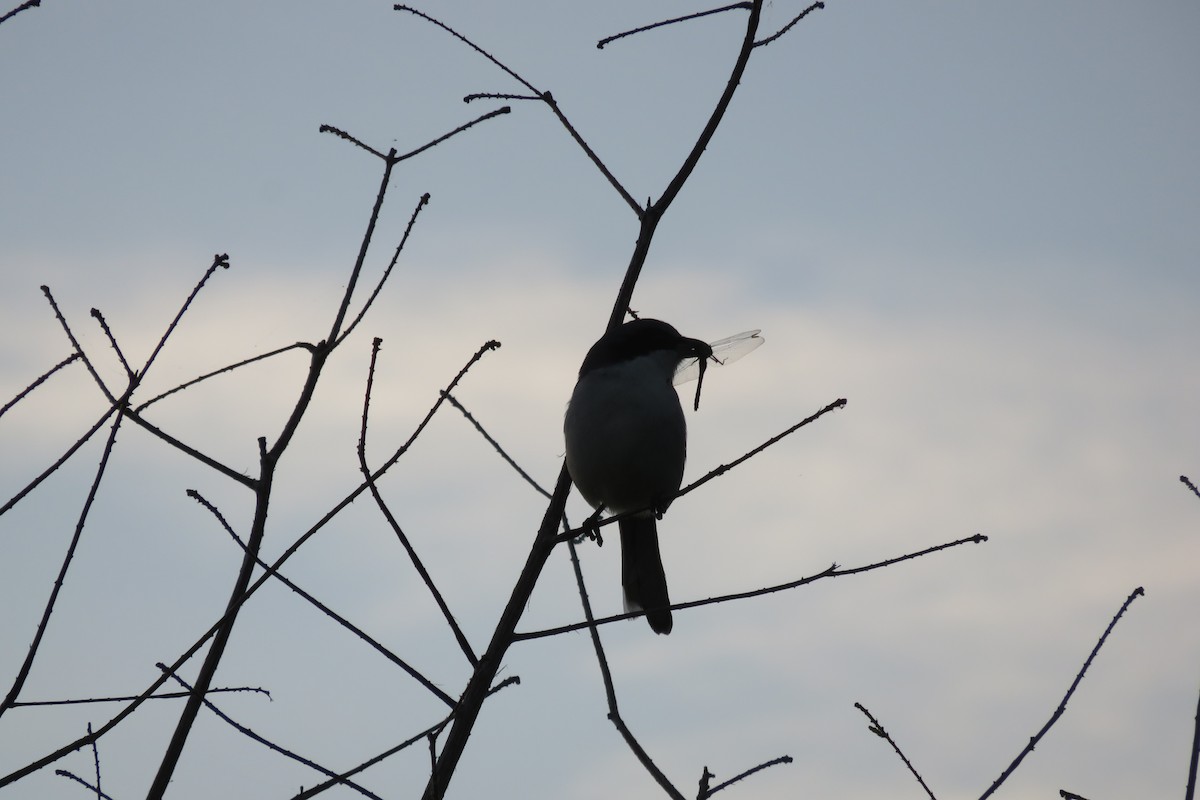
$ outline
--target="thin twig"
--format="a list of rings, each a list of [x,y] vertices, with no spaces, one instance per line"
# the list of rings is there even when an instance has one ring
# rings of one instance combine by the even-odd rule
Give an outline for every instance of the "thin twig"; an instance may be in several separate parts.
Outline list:
[[[731,462],[719,466],[710,471],[700,478],[679,491],[676,497],[680,497],[689,493],[713,479],[722,475],[772,446],[801,428],[810,424],[833,410],[846,408],[847,402],[846,398],[839,398],[808,417],[769,439],[747,453]]]
[[[226,623],[229,616],[234,613],[278,571],[303,545],[360,496],[369,486],[365,481],[345,496],[299,537],[245,590],[234,605],[172,663],[171,670],[176,671],[202,648]],[[86,738],[74,741],[4,777],[0,777],[0,788],[31,773],[88,743]],[[135,700],[96,732],[97,737],[109,731],[131,714],[168,679],[163,674]],[[372,479],[376,480],[396,463],[429,422],[442,403],[439,399],[407,441],[391,458],[372,474]],[[499,342],[489,342],[474,355],[455,377],[446,390],[452,389],[461,379],[469,368],[486,352],[499,346]]]
[[[0,408],[0,417],[23,399],[58,371],[77,360],[81,357],[77,351],[61,361],[39,377]]]
[[[0,509],[0,516],[12,508],[59,468],[93,436],[117,410],[115,407],[110,406],[92,426],[89,430],[80,437],[53,463],[7,501]]]
[[[366,481],[345,496],[299,537],[248,587],[235,604],[172,663],[170,670],[176,671],[199,651],[225,625],[228,618],[272,577],[302,546],[369,488]],[[164,673],[158,677],[143,693],[97,730],[92,737],[81,737],[34,761],[0,778],[0,788],[19,780],[87,744],[94,738],[98,738],[114,728],[135,711],[168,680]],[[442,401],[439,399],[405,444],[401,446],[391,458],[371,475],[376,480],[396,463],[432,418]],[[447,388],[449,392],[470,368],[486,351],[499,346],[498,342],[488,342],[463,368]],[[560,515],[566,498],[566,485],[559,500]],[[565,479],[565,470],[560,476],[560,481]]]
[[[1134,600],[1144,594],[1144,588],[1139,586],[1131,593],[1108,625],[1089,655],[1057,708],[1045,725],[1035,734],[1012,762],[980,798],[980,800],[986,800],[1015,770],[1023,760],[1034,748],[1065,711],[1067,703],[1077,688],[1098,652],[1117,623]]]
[[[1087,800],[1087,798],[1077,794],[1064,790],[1059,790],[1060,797],[1064,800]]]
[[[1194,800],[1196,792],[1197,782],[1198,761],[1200,761],[1200,700],[1198,700],[1195,723],[1193,740],[1189,763],[1188,780],[1185,795],[1185,800]]]
[[[698,800],[703,800],[724,789],[760,771],[776,765],[793,763],[793,757],[784,755],[755,766],[712,788],[708,789],[702,777],[702,791],[698,796]],[[704,775],[710,778],[716,776],[708,772],[707,766],[704,770]]]
[[[1179,480],[1183,483],[1195,494],[1200,498],[1200,489],[1197,488],[1196,484],[1191,481],[1186,475],[1180,475]]]
[[[90,488],[76,523],[74,531],[30,646],[8,693],[0,704],[0,716],[13,707],[29,675],[43,638],[45,634],[59,594],[64,584],[66,575],[82,536],[83,531],[103,478],[124,416],[118,413],[113,423]]]
[[[754,0],[748,14],[743,41],[724,90],[692,148],[657,201],[648,201],[643,209],[629,197],[629,201],[639,216],[639,230],[634,249],[610,313],[606,330],[612,330],[620,324],[631,304],[634,290],[643,268],[658,224],[691,175],[712,139],[726,112],[748,64],[761,16],[762,0]]]
[[[423,145],[402,155],[393,156],[394,162],[400,162],[423,152],[460,133],[465,131],[482,122],[492,118],[510,113],[512,108],[504,106],[486,113]]]
[[[658,28],[732,10],[741,9],[748,10],[752,8],[752,2],[739,2],[733,4],[662,21],[643,26],[616,34],[599,40],[596,45],[597,49],[603,49],[608,43],[633,35]]]
[[[280,572],[275,570],[274,576],[292,591],[387,658],[406,672],[428,690],[453,709],[455,701],[417,670],[364,631],[326,605],[314,596],[296,584]],[[246,545],[218,509],[196,490],[188,490],[186,494],[205,507],[217,520],[238,546],[245,552]],[[256,563],[266,570],[269,566],[259,557]]]
[[[379,217],[395,163],[394,159],[396,152],[394,148],[389,151],[385,160],[385,165],[377,194],[358,253],[329,333],[325,341],[330,344],[324,349],[331,350],[338,343],[343,324],[368,252]],[[275,446],[281,453],[290,437],[291,433],[298,424],[303,410],[311,393],[307,386],[296,408],[301,414],[293,414]],[[311,374],[315,375],[320,373],[320,365],[314,364],[315,368]],[[315,390],[315,379],[309,382]]]
[[[664,791],[669,796],[675,800],[684,800],[681,792],[674,786],[633,735],[621,716],[617,701],[614,684],[605,653],[597,628],[593,624],[588,627],[604,686],[609,719],[620,734],[636,758]],[[588,595],[576,546],[573,541],[568,541],[569,552],[582,606],[586,620],[594,623],[594,616]]]
[[[869,572],[967,543],[983,543],[988,538],[980,533],[970,537],[938,545],[868,565],[844,569],[835,564],[819,573],[785,583],[762,588],[712,597],[704,599],[673,604],[667,608],[673,611],[744,599],[791,589],[824,579]],[[553,636],[628,619],[634,619],[645,615],[643,610],[599,618],[593,623],[583,622],[545,629],[526,632],[519,632],[514,635],[514,641],[528,640]]]
[[[127,702],[137,699],[137,696],[114,696],[108,697],[37,701],[19,701],[14,703],[13,707],[53,706],[106,703],[113,702]],[[225,687],[209,689],[209,694],[226,693],[243,693],[247,692],[264,694],[270,698],[270,694],[266,689],[259,687]],[[161,692],[145,699],[151,700],[166,699],[175,699],[188,696],[190,692],[176,692]],[[97,737],[91,731],[88,739],[93,743]]]
[[[873,733],[887,741],[926,792],[931,800],[937,799],[922,777],[879,721],[874,717],[868,709],[859,702],[855,702],[854,706],[858,709],[867,717],[871,724],[868,729]]]
[[[102,379],[73,333],[58,305],[48,285],[41,285],[41,290],[49,303],[56,317],[73,348],[108,401],[112,404],[116,404],[116,398]]]
[[[98,796],[103,800],[115,800],[111,796],[100,792],[99,787],[94,786],[85,780],[71,772],[63,769],[57,769],[54,774],[74,780],[82,785],[91,791],[96,792]]]
[[[234,720],[205,698],[202,703],[219,718],[247,737],[286,757],[317,771],[328,777],[332,777],[340,783],[362,794],[375,800],[383,800],[379,796],[358,784],[347,779],[339,779],[336,773],[314,762],[267,739],[246,726],[242,725]],[[177,675],[169,671],[164,664],[158,662],[157,667],[190,692],[194,691],[193,687]]]
[[[539,99],[546,103],[572,138],[636,214],[641,215],[642,208],[583,138],[566,117],[549,91],[542,91],[487,51],[448,25],[433,17],[408,5],[396,4],[393,10],[406,12],[418,17],[443,30],[469,47],[521,84]],[[468,95],[469,99],[479,95]]]
[[[314,345],[306,342],[298,342],[223,367],[205,374],[181,384],[142,403],[135,408],[134,412],[139,414],[148,407],[176,393],[209,379],[234,370],[281,354],[296,349],[303,349],[311,353],[314,349]]]
[[[532,488],[548,500],[551,495],[524,470],[482,426],[472,414],[454,397],[447,392],[443,392],[443,397],[469,421],[486,441],[494,448],[504,461],[510,465]]]
[[[329,133],[349,142],[385,161],[389,160],[390,156],[383,153],[370,146],[348,133],[334,126],[326,124],[322,124],[319,128],[319,132],[324,133]]]
[[[466,95],[462,98],[464,103],[470,103],[477,100],[490,99],[510,100],[533,101],[542,101],[542,96],[535,94],[525,94],[494,92],[480,92]]]
[[[26,0],[26,1],[0,17],[0,23],[5,22],[17,14],[28,9],[38,7],[41,5],[41,0]]]
[[[419,214],[430,199],[430,194],[426,193],[421,196],[413,212],[391,260],[374,289],[355,318],[346,328],[339,338],[339,342],[348,337],[364,317],[374,302],[397,263],[400,255],[407,241]]]
[[[552,498],[545,511],[525,563],[496,625],[488,645],[462,695],[435,770],[427,784],[423,796],[424,800],[440,800],[457,766],[491,685],[514,638],[514,630],[522,615],[544,566],[554,548],[555,531],[562,516],[571,484],[565,465],[560,471]]]
[[[473,668],[478,665],[478,659],[442,595],[407,536],[392,513],[372,477],[366,456],[366,443],[370,403],[378,355],[382,341],[378,336],[373,342],[368,372],[357,452],[361,472],[369,486],[373,499],[406,552],[410,560],[438,606],[464,654]],[[448,704],[453,708],[454,703],[451,699]],[[446,393],[442,391],[441,396],[445,397]]]
[[[101,789],[101,773],[98,746],[94,738],[91,745],[93,755],[96,781],[95,790],[98,798],[102,799],[104,795]],[[87,726],[88,735],[92,734],[92,725],[88,721]]]
[[[143,366],[140,373],[143,377],[152,365],[186,312],[212,275],[219,269],[230,269],[229,258],[227,254],[215,254],[212,262],[183,303],[176,315],[167,327],[162,336]]]
[[[825,8],[825,2],[815,2],[803,10],[786,25],[774,34],[757,41],[754,44],[755,47],[765,46],[786,34],[794,26],[813,11]]]
[[[134,371],[124,355],[103,314],[96,308],[92,308],[90,314],[97,321],[117,356],[120,363],[124,369],[128,379],[133,379],[135,375]]]
[[[762,443],[733,461],[717,466],[695,481],[682,488],[667,499],[674,500],[693,491],[713,479],[721,476],[772,446],[801,428],[806,426],[833,410],[844,408],[848,401],[843,398],[834,401],[815,413]],[[648,507],[641,509],[633,509],[618,515],[613,515],[594,523],[589,522],[588,527],[565,531],[558,536],[559,541],[577,538],[581,535],[590,534],[601,528],[652,509]]]
[[[353,776],[396,754],[429,736],[439,734],[454,717],[452,710],[444,719],[420,732],[351,769],[338,775],[336,780],[330,780],[305,790],[294,796],[291,800],[305,800],[323,792],[335,785],[339,780]],[[487,694],[490,696],[511,685],[517,685],[521,682],[519,676],[511,676],[491,688]]]

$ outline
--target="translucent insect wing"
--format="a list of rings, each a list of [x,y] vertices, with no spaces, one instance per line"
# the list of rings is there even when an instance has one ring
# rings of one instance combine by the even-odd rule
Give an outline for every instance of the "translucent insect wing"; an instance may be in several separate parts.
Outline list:
[[[728,364],[739,359],[756,349],[764,343],[765,339],[760,336],[761,330],[752,330],[726,337],[710,343],[714,353],[709,360],[709,366],[718,366]],[[680,385],[699,378],[698,359],[692,358],[681,362],[676,371],[673,381],[674,385]]]

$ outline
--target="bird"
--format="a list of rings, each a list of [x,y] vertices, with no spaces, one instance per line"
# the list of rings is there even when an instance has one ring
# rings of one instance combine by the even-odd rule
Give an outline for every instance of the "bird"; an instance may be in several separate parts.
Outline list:
[[[686,420],[672,380],[681,362],[696,358],[702,367],[714,352],[707,342],[682,336],[673,326],[658,319],[638,318],[611,329],[592,345],[581,365],[564,419],[565,457],[569,476],[585,500],[595,509],[614,515],[637,512],[619,521],[624,605],[626,612],[642,611],[656,634],[670,634],[673,624],[666,579],[659,546],[657,523],[681,485],[686,457]]]

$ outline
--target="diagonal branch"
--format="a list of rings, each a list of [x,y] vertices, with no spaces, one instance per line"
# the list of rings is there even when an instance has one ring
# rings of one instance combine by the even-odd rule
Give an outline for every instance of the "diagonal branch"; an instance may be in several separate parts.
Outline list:
[[[89,491],[77,521],[75,529],[29,648],[9,691],[0,703],[0,717],[13,706],[30,673],[41,643],[45,634],[59,594],[64,584],[67,572],[72,561],[106,470],[124,416],[118,413],[113,423]]]
[[[766,46],[784,35],[799,22],[811,13],[816,10],[825,8],[825,2],[816,2],[803,10],[797,15],[787,24],[774,34],[759,40],[754,43],[754,47]]]
[[[590,623],[588,627],[604,686],[609,718],[637,759],[672,800],[684,800],[682,793],[674,786],[633,735],[621,716],[617,701],[614,684],[605,653],[601,642],[585,584],[576,545],[573,541],[568,540],[567,544],[585,618]]]
[[[408,555],[410,560],[438,606],[464,654],[473,667],[478,666],[478,660],[467,639],[429,573],[379,491],[366,459],[366,441],[370,402],[378,354],[382,339],[376,338],[373,343],[364,401],[361,429],[357,450],[360,468],[374,500]],[[442,392],[439,400],[449,395]]]
[[[140,404],[131,413],[139,414],[148,407],[176,393],[209,379],[234,370],[281,354],[296,349],[303,349],[311,353],[315,349],[313,344],[305,342],[297,342],[223,367],[205,374],[179,385]]]
[[[1086,660],[1057,708],[1045,725],[1036,733],[1008,767],[1001,774],[991,786],[981,795],[980,800],[986,800],[1015,770],[1027,755],[1032,752],[1037,744],[1064,713],[1068,702],[1083,678],[1087,670],[1117,623],[1134,600],[1145,593],[1143,587],[1137,587],[1128,597],[1107,627]]]
[[[713,137],[726,112],[748,64],[761,16],[762,0],[754,0],[750,9],[742,44],[725,88],[706,124],[691,150],[657,202],[648,202],[644,210],[639,214],[640,224],[638,236],[631,258],[611,311],[606,330],[611,330],[620,325],[632,300],[633,293],[643,268],[658,224],[692,173]]]
[[[738,2],[726,6],[690,14],[642,26],[603,38],[597,42],[596,49],[603,49],[608,43],[633,35],[666,26],[696,19],[728,11],[741,9],[748,10],[752,8],[752,2]]]
[[[222,711],[205,697],[203,704],[219,718],[247,737],[286,757],[325,775],[365,796],[378,800],[383,800],[379,796],[347,778],[342,778],[332,771],[311,760],[285,748],[265,738],[250,728],[239,723]],[[164,664],[160,663],[156,666],[187,690],[194,693],[194,688],[176,674],[170,672]]]
[[[792,764],[794,759],[790,756],[784,755],[755,766],[711,788],[708,787],[708,780],[715,776],[705,768],[702,779],[700,792],[698,796],[698,800],[704,800],[738,782],[765,769],[781,764]]]
[[[531,83],[483,48],[445,23],[419,10],[405,4],[395,4],[393,10],[407,12],[443,30],[469,47],[528,89],[536,98],[545,102],[570,135],[633,211],[640,216],[642,212],[641,207],[583,138],[560,109],[550,92],[539,90]],[[484,97],[504,97],[504,95],[490,95],[474,94],[463,98],[467,102]],[[516,100],[518,96],[506,96]]]
[[[110,406],[90,429],[86,432],[54,462],[2,506],[0,506],[0,515],[4,514],[18,503],[60,467],[92,437],[116,411],[115,407]]]
[[[821,572],[784,583],[758,589],[722,595],[704,599],[673,604],[667,608],[673,611],[750,598],[795,588],[827,578],[833,578],[862,573],[879,569],[964,544],[986,542],[988,538],[980,533],[970,537],[929,547],[922,550],[867,565],[844,569],[835,564]],[[543,638],[628,619],[634,619],[645,615],[643,610],[600,618],[590,623],[586,621],[547,629],[516,633],[513,638],[518,641]]]
[[[282,572],[275,570],[272,575],[288,588],[363,641],[406,672],[418,682],[450,707],[454,707],[454,700],[421,673],[368,634],[285,576]],[[244,553],[248,547],[216,507],[195,490],[188,490],[187,494],[207,509],[218,521]],[[255,561],[262,569],[269,569],[268,565],[260,558]]]
[[[430,199],[430,194],[426,193],[421,196],[413,212],[391,260],[374,289],[355,318],[346,328],[339,338],[338,343],[347,338],[362,320],[378,296],[397,263],[400,255],[407,241],[419,214]]]
[[[864,714],[871,723],[868,730],[888,742],[928,795],[931,800],[936,800],[935,796],[918,772],[886,730],[862,703],[855,702],[854,706]]]
[[[36,379],[29,385],[1,407],[0,408],[0,417],[13,407],[58,371],[75,361],[80,359],[80,354],[76,352],[61,361]]]

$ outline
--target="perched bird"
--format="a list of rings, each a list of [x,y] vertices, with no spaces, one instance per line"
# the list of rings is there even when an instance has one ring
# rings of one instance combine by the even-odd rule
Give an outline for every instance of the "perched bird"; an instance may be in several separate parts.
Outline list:
[[[619,522],[625,611],[644,610],[651,628],[658,634],[670,634],[673,623],[655,523],[681,485],[686,455],[686,423],[673,380],[681,361],[697,359],[702,368],[714,351],[707,342],[681,336],[673,326],[655,319],[636,319],[609,331],[592,346],[584,359],[565,417],[566,464],[571,478],[588,504],[614,515],[634,511],[641,512]]]

